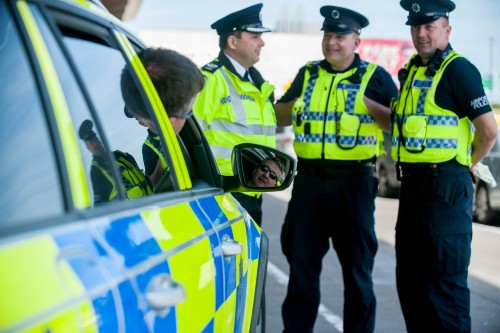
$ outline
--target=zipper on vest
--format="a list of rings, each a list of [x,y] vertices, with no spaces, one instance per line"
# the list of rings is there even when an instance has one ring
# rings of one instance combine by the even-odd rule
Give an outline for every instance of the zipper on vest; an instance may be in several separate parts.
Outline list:
[[[325,144],[326,144],[325,140],[326,130],[326,126],[328,119],[328,110],[329,102],[335,80],[336,74],[334,74],[332,78],[331,84],[329,89],[327,101],[326,101],[324,121],[323,127],[322,148],[321,155],[321,159],[325,159]],[[332,113],[333,111],[333,115],[335,115],[335,108],[334,106]],[[334,121],[336,121],[335,117],[334,116]]]

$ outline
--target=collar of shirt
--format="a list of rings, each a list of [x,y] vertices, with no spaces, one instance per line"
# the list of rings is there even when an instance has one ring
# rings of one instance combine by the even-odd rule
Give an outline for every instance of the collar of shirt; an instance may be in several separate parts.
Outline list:
[[[420,56],[421,55],[417,55],[414,60],[414,62],[413,64],[419,67],[426,66],[428,66],[428,64],[424,65],[423,64],[422,60]],[[453,51],[453,48],[452,48],[450,43],[449,42],[443,53],[449,50],[450,52]],[[431,58],[435,58],[436,56],[436,52],[435,52]],[[443,58],[441,61],[442,62]]]
[[[238,75],[243,78],[247,69],[244,67],[238,62],[226,53],[223,54],[230,60],[230,61]],[[249,78],[251,82],[252,80],[249,73]]]
[[[360,66],[361,62],[361,59],[358,53],[355,53],[355,57],[351,65],[343,71],[337,71],[333,69],[326,59],[324,59],[320,62],[320,66],[325,69],[328,73],[334,74],[343,73],[352,69],[353,68]]]

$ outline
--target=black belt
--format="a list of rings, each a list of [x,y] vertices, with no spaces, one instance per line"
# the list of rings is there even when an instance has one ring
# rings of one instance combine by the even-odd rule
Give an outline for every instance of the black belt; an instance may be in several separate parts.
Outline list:
[[[311,176],[319,178],[327,179],[331,179],[363,174],[368,175],[374,175],[374,164],[371,162],[367,162],[359,163],[353,162],[352,164],[335,167],[325,167],[311,166],[298,164],[297,170]]]
[[[396,163],[396,168],[397,178],[400,180],[406,177],[438,177],[442,175],[450,175],[464,173],[469,172],[469,168],[467,166],[460,164],[455,160],[441,163]]]

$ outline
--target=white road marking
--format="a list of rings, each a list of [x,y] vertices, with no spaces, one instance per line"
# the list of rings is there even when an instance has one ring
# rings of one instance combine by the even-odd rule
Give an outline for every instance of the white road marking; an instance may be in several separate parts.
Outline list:
[[[318,313],[321,316],[337,330],[340,332],[343,332],[343,319],[339,316],[334,313],[324,305],[321,302]],[[287,287],[288,283],[289,277],[275,265],[269,261],[267,268],[268,277],[271,277],[280,284]]]

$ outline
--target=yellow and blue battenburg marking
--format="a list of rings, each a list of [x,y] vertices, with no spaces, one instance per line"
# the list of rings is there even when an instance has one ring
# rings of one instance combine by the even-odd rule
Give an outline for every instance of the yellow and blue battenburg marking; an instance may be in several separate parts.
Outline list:
[[[258,259],[260,243],[250,239],[259,239],[260,232],[252,221],[243,219],[241,211],[235,206],[230,194],[216,197],[207,197],[168,207],[150,209],[142,213],[111,219],[96,219],[82,223],[67,224],[24,240],[14,239],[0,248],[0,265],[10,268],[0,274],[0,331],[58,331],[70,328],[91,332],[145,332],[149,331],[206,332],[232,331],[243,332],[248,330],[255,291],[251,287],[256,275],[254,262]],[[144,296],[152,279],[160,274],[167,274],[185,289],[186,298],[161,317],[151,309]],[[241,243],[243,250],[240,256],[225,257],[222,252],[221,243],[224,236]]]

